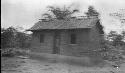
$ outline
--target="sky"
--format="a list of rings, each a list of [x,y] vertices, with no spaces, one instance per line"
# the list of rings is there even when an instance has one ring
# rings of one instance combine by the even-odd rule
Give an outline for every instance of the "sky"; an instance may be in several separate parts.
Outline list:
[[[5,28],[7,28],[11,26],[16,27],[23,27],[24,29],[28,29],[32,27],[35,23],[39,21],[39,19],[43,16],[41,15],[47,11],[47,6],[57,6],[61,7],[65,5],[66,6],[72,5],[75,9],[76,8],[80,10],[80,13],[77,15],[84,15],[84,12],[86,12],[89,5],[93,5],[98,12],[99,12],[101,16],[100,19],[101,17],[101,22],[104,27],[105,32],[108,32],[112,30],[119,31],[121,31],[121,29],[125,29],[125,26],[121,26],[120,24],[121,24],[119,20],[117,18],[109,16],[110,12],[111,13],[122,11],[119,9],[124,9],[125,9],[125,5],[125,0],[1,0],[1,26]],[[124,10],[124,14],[125,12],[125,10]],[[122,25],[124,25],[123,23]]]

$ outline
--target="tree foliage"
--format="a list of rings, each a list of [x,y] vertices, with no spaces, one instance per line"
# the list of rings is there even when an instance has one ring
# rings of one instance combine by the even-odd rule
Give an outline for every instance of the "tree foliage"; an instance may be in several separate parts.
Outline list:
[[[9,46],[14,47],[15,45],[14,46],[15,42],[15,35],[16,29],[12,28],[14,27],[10,27],[7,29],[3,29],[3,31],[1,33],[1,47],[11,47]]]
[[[66,7],[62,8],[52,6],[48,6],[49,11],[54,15],[49,14],[51,13],[46,13],[42,15],[45,16],[50,19],[51,18],[55,18],[61,20],[61,19],[65,19],[69,17],[71,17],[71,15],[79,11],[80,10],[76,9],[70,10],[70,7]]]
[[[11,48],[18,47],[22,48],[26,47],[24,48],[29,47],[30,40],[28,40],[32,38],[30,36],[26,36],[28,35],[22,32],[19,32],[18,30],[13,27],[10,27],[6,29],[2,28],[1,35],[1,48]],[[28,41],[28,42],[27,43],[27,41]]]
[[[93,6],[89,6],[88,9],[88,11],[84,13],[88,16],[86,17],[97,16],[98,18],[99,14],[95,9]]]
[[[123,31],[123,33],[119,34],[115,31],[111,31],[107,36],[107,40],[105,40],[102,42],[102,46],[99,51],[98,51],[104,60],[106,60],[114,62],[116,65],[117,66],[119,66],[123,63],[124,59],[124,55],[125,49],[124,51],[125,46],[125,42],[124,39],[125,35],[124,34],[125,31]]]
[[[123,30],[121,34],[119,34],[115,31],[111,31],[108,36],[108,39],[112,41],[112,45],[115,46],[121,46],[125,44],[124,40],[125,38],[125,32],[124,34],[125,30],[124,32]]]

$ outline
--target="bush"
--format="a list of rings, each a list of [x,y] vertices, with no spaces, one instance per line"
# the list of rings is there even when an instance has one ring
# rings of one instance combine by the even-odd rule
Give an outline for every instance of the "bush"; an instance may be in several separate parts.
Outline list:
[[[2,49],[1,52],[1,56],[6,57],[11,57],[15,56],[15,53],[14,48],[5,48],[7,49]]]
[[[21,50],[17,48],[5,48],[7,49],[2,49],[2,51],[1,56],[6,57],[12,57],[20,55],[24,55],[24,54],[26,51]]]
[[[115,47],[117,46],[113,46],[108,44],[104,46],[106,47],[102,49],[99,51],[99,52],[102,58],[105,60],[113,62],[117,65],[120,66],[123,62],[124,64],[125,59],[124,54],[125,50],[124,50],[119,46]],[[107,45],[108,45],[108,46],[107,47]]]
[[[125,51],[125,50],[123,50],[122,46],[116,46],[112,45],[112,42],[107,40],[103,40],[105,41],[102,41],[102,49],[101,47],[99,51],[98,51],[104,60],[114,61],[118,61],[122,59],[123,59],[123,54]]]

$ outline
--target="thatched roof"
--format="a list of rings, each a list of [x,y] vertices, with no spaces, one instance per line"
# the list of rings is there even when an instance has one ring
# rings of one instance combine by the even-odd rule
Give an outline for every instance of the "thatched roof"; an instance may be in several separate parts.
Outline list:
[[[98,20],[99,19],[93,18],[89,19],[85,18],[87,19],[77,19],[63,20],[56,20],[58,19],[47,21],[40,21],[36,23],[35,24],[34,26],[27,30],[32,31],[36,30],[49,29],[54,29],[52,30],[57,29],[78,29],[91,28],[96,25],[96,24]]]

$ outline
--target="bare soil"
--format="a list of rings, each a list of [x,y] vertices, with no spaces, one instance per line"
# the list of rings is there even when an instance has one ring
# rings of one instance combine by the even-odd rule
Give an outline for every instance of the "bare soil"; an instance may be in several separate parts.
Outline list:
[[[85,67],[87,66],[78,65],[71,63],[70,64],[63,62],[57,62],[54,60],[46,60],[42,59],[30,58],[26,58],[12,57],[10,58],[6,57],[2,57],[1,60],[1,72],[4,73],[125,73],[125,64],[122,64],[120,68],[116,69],[118,68],[109,67],[111,66],[99,67]]]

